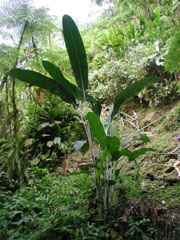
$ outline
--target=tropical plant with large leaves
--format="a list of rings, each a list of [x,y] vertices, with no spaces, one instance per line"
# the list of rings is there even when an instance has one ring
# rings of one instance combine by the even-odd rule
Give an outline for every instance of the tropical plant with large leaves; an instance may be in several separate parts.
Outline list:
[[[43,61],[42,64],[44,68],[50,76],[50,77],[34,71],[28,70],[19,69],[17,68],[12,70],[9,74],[14,77],[20,80],[27,82],[31,85],[34,85],[45,89],[49,91],[53,94],[57,95],[69,103],[73,104],[77,104],[81,101],[87,101],[91,102],[93,106],[98,105],[98,104],[93,97],[87,94],[88,84],[88,69],[87,58],[85,50],[81,36],[77,27],[75,23],[71,17],[66,14],[63,18],[63,31],[65,42],[69,57],[72,68],[76,81],[76,85],[65,78],[59,67],[54,64],[47,61]]]
[[[102,217],[106,219],[108,217],[109,211],[113,205],[113,187],[116,182],[116,178],[119,172],[116,167],[117,161],[121,156],[127,157],[129,161],[134,161],[136,168],[136,180],[140,183],[139,165],[137,159],[148,152],[155,151],[151,148],[146,148],[144,147],[136,149],[133,152],[128,149],[121,146],[120,140],[116,137],[107,135],[103,126],[98,116],[93,112],[89,112],[86,116],[89,123],[92,136],[96,143],[100,145],[101,149],[100,153],[96,160],[95,166],[96,186],[96,194],[99,216],[101,219]]]
[[[44,75],[38,72],[17,68],[10,71],[8,74],[20,80],[47,90],[53,94],[57,95],[69,103],[73,104],[78,105],[79,102],[86,101],[90,103],[97,114],[101,113],[100,112],[100,104],[93,97],[88,94],[88,66],[86,53],[82,39],[78,28],[72,18],[68,15],[64,15],[63,20],[63,31],[65,43],[74,75],[76,84],[72,83],[64,76],[59,67],[52,63],[47,61],[43,61],[42,64],[44,68],[50,76]],[[153,83],[155,81],[152,79],[144,79],[133,84],[118,94],[115,100],[115,104],[113,112],[115,116],[122,102],[123,103],[128,99],[136,95],[146,86]]]
[[[141,80],[130,85],[116,96],[112,111],[109,120],[108,125],[105,130],[99,118],[100,110],[100,105],[98,101],[88,94],[88,66],[86,53],[80,33],[75,23],[71,17],[66,14],[63,18],[63,31],[65,42],[71,65],[75,78],[76,84],[72,83],[64,76],[59,67],[47,61],[43,61],[42,64],[49,76],[33,71],[20,69],[17,68],[10,71],[10,75],[15,78],[47,90],[52,93],[60,97],[65,101],[73,105],[78,110],[86,132],[90,149],[92,154],[92,158],[95,162],[97,197],[103,196],[104,204],[101,213],[108,209],[111,199],[111,190],[110,186],[112,182],[111,174],[113,170],[113,166],[112,162],[117,159],[122,155],[127,155],[127,151],[121,152],[119,150],[120,143],[118,138],[111,136],[110,131],[112,119],[117,113],[122,104],[139,93],[146,86],[154,83],[155,79],[150,78]],[[96,160],[92,149],[94,139],[101,147],[100,155]],[[87,104],[91,106],[94,112],[91,112],[86,115],[87,109],[85,112],[83,107]],[[138,156],[145,153],[147,151],[141,151]],[[129,155],[132,159],[132,154]]]

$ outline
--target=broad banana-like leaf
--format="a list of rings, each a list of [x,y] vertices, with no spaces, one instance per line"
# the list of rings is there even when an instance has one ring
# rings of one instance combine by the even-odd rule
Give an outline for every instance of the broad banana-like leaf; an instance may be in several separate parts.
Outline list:
[[[101,104],[92,96],[87,94],[86,96],[87,100],[87,101],[91,103],[92,109],[98,116],[100,116],[101,110]]]
[[[117,154],[117,158],[120,158],[121,156],[125,156],[129,159],[131,156],[132,152],[126,148],[124,148],[120,150]]]
[[[106,135],[102,124],[101,123],[101,122],[98,116],[93,112],[88,112],[86,116],[87,119],[89,123],[91,131],[92,137],[103,147],[107,146],[106,145]]]
[[[29,70],[25,70],[16,68],[16,69],[11,70],[9,73],[9,75],[15,78],[28,83],[31,85],[39,87],[47,90],[53,94],[54,94],[60,97],[65,101],[69,103],[76,104],[74,96],[70,95],[69,94],[66,90],[66,89],[62,87],[62,86],[52,79],[45,76],[37,72]]]
[[[129,161],[133,161],[137,159],[139,157],[147,153],[147,152],[154,151],[154,149],[150,148],[142,148],[132,151],[131,151],[126,148],[124,148],[118,152],[118,157],[125,156],[127,157]]]
[[[129,158],[130,161],[133,161],[139,157],[147,153],[147,152],[151,152],[155,150],[151,148],[139,148],[141,149],[134,150],[131,154]]]
[[[83,99],[83,95],[79,88],[77,87],[66,79],[63,75],[59,68],[60,67],[58,67],[52,63],[48,61],[42,61],[43,66],[45,70],[49,73],[52,78],[66,90],[66,92],[78,99]]]
[[[112,112],[112,117],[117,114],[121,105],[128,100],[129,100],[134,97],[138,95],[138,93],[146,87],[152,85],[156,80],[156,78],[149,77],[145,77],[145,78],[141,80],[129,85],[123,90],[120,93],[115,99],[113,113]]]
[[[115,136],[107,136],[106,139],[106,144],[108,149],[110,153],[115,153],[119,150],[120,144],[120,140]]]
[[[70,16],[64,14],[63,19],[63,31],[65,43],[69,57],[70,61],[73,71],[77,84],[81,90],[85,93],[85,91],[88,87],[88,67],[87,58],[83,42],[79,31],[78,28],[73,20]]]

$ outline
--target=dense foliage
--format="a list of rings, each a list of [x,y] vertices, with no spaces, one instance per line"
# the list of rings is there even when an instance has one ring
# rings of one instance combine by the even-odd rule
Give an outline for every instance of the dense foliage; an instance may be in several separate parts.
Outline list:
[[[0,238],[4,239],[64,239],[68,237],[70,239],[80,239],[83,235],[87,236],[88,232],[84,229],[86,225],[89,232],[93,226],[89,226],[86,222],[88,215],[88,200],[89,194],[88,190],[91,185],[91,180],[89,176],[82,174],[65,177],[49,175],[48,171],[36,168],[33,168],[31,179],[27,187],[24,187],[17,191],[13,196],[9,194],[1,193],[0,198],[1,202],[0,219]],[[96,233],[92,233],[92,235],[96,236]]]
[[[155,84],[153,88],[143,94],[141,94],[140,99],[144,100],[150,105],[160,105],[169,102],[172,96],[178,98],[179,94],[179,91],[176,86],[178,79],[179,78],[172,75],[178,72],[178,63],[174,63],[179,61],[179,46],[178,41],[179,32],[178,27],[179,21],[179,17],[178,13],[179,5],[176,1],[163,2],[160,4],[156,4],[155,1],[148,1],[149,4],[144,5],[143,2],[139,1],[137,3],[121,1],[116,1],[117,6],[110,21],[108,17],[101,20],[94,26],[90,30],[91,34],[91,38],[87,40],[88,44],[90,47],[90,55],[92,59],[91,64],[92,69],[91,80],[92,92],[104,101],[110,101],[117,94],[117,90],[122,86],[127,86],[130,82],[142,79],[144,75],[151,74],[147,69],[151,61],[155,69],[159,68],[158,72],[163,76],[164,68],[165,66],[167,71],[171,72],[172,76],[170,76],[170,72],[168,77],[159,77],[159,84]],[[95,41],[95,44],[90,43]]]
[[[173,185],[179,181],[176,177],[166,180],[166,174],[171,174],[173,170],[171,161],[178,158],[177,148],[172,149],[178,142],[180,111],[179,103],[180,91],[179,77],[180,65],[179,0],[158,1],[152,0],[124,1],[114,0],[94,1],[104,9],[103,14],[96,22],[85,27],[80,31],[72,18],[66,14],[63,18],[61,31],[56,18],[52,17],[45,8],[35,9],[29,0],[10,1],[1,10],[1,37],[6,37],[7,42],[0,45],[0,114],[1,120],[0,135],[0,240],[21,240],[29,239],[36,240],[65,239],[90,240],[101,239],[176,240],[179,225],[175,226],[176,214],[168,214],[167,202],[173,195],[174,204],[179,204],[179,188]],[[166,112],[157,120],[162,110],[175,105],[170,113]],[[158,116],[151,115],[152,107],[156,107]],[[157,121],[158,127],[151,129]],[[147,117],[143,115],[143,111],[147,111]],[[135,110],[140,111],[140,118]]]
[[[42,105],[36,104],[30,104],[27,110],[26,120],[25,125],[25,136],[24,151],[26,152],[25,161],[34,160],[30,163],[32,164],[44,166],[48,166],[52,168],[62,164],[63,158],[74,150],[74,145],[76,141],[85,139],[82,126],[79,122],[77,113],[73,109],[73,108],[63,102],[52,96],[46,96],[43,101]]]

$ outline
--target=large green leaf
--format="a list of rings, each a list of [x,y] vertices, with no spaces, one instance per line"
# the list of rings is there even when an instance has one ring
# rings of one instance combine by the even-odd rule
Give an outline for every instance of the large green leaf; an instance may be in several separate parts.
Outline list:
[[[87,94],[86,96],[87,100],[87,101],[91,103],[92,109],[98,116],[100,116],[101,110],[101,106],[100,102],[99,102],[92,96]]]
[[[156,80],[156,78],[149,77],[145,77],[145,78],[132,84],[131,84],[128,86],[123,90],[119,93],[115,99],[113,112],[112,115],[113,117],[118,112],[121,105],[128,100],[129,100],[135,96],[137,96],[140,91],[144,89],[144,88],[153,84]]]
[[[81,90],[85,93],[85,91],[88,87],[88,69],[87,58],[83,42],[79,31],[78,28],[73,20],[70,16],[64,14],[63,19],[63,30],[64,38],[70,61],[75,77],[77,83]]]
[[[16,69],[14,69],[9,72],[9,75],[22,81],[29,83],[30,85],[37,86],[39,87],[47,90],[53,94],[54,94],[60,97],[65,101],[69,103],[74,103],[75,105],[75,98],[66,91],[62,86],[52,79],[45,76],[41,74],[34,71],[28,70]]]
[[[106,144],[108,149],[110,153],[115,153],[119,150],[120,144],[120,140],[115,136],[107,136],[106,139]]]
[[[129,159],[130,159],[132,152],[126,148],[121,149],[118,153],[117,151],[117,158],[120,158],[121,156],[125,156]]]
[[[147,152],[151,152],[155,150],[151,148],[139,148],[141,149],[134,150],[131,155],[129,159],[131,161],[133,161],[139,157],[147,153]]]
[[[42,64],[45,69],[55,81],[63,87],[68,94],[73,96],[78,99],[82,99],[83,97],[83,95],[81,91],[73,84],[66,79],[63,75],[59,68],[60,67],[58,67],[52,63],[48,61],[43,61]]]
[[[89,123],[91,131],[92,136],[102,147],[106,146],[106,135],[104,129],[98,116],[93,112],[88,112],[86,116],[87,119]]]
[[[120,150],[117,154],[118,154],[118,158],[122,156],[126,156],[127,157],[129,161],[133,161],[137,159],[139,157],[147,153],[147,152],[154,151],[154,149],[150,148],[142,148],[132,151],[131,151],[126,148],[124,148]]]

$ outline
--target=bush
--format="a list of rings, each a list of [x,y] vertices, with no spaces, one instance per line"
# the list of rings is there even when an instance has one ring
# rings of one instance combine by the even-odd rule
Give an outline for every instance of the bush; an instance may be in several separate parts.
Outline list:
[[[65,177],[51,175],[46,172],[46,175],[40,178],[36,177],[29,185],[18,190],[14,195],[0,194],[0,239],[7,240],[14,239],[12,240],[28,239],[33,240],[44,239],[83,239],[75,237],[81,235],[80,227],[86,225],[88,214],[87,210],[89,191],[91,184],[91,178],[85,174],[78,174]],[[90,225],[88,231],[90,233]]]
[[[146,76],[150,76],[155,77],[157,78],[157,82],[151,87],[150,87],[139,94],[139,98],[140,98],[142,102],[144,102],[150,106],[156,106],[164,104],[168,104],[177,99],[178,97],[178,92],[177,81],[174,74],[172,74],[166,71],[164,65],[164,61],[160,62],[161,59],[157,57],[158,58],[155,57],[149,61],[145,69],[146,69]]]
[[[163,104],[167,104],[175,100],[178,96],[178,92],[177,81],[174,74],[169,72],[165,70],[164,64],[164,60],[163,56],[166,48],[162,49],[162,53],[156,51],[156,47],[157,43],[152,44],[150,43],[144,44],[140,43],[135,46],[129,47],[125,54],[124,58],[118,60],[112,49],[109,53],[105,55],[103,61],[106,61],[100,68],[96,70],[94,70],[90,77],[91,93],[95,95],[100,101],[112,102],[116,95],[120,91],[128,85],[145,77],[153,76],[152,78],[157,77],[157,82],[153,86],[148,88],[141,92],[138,96],[140,102],[145,103],[150,106],[157,106]],[[95,58],[95,63],[99,64],[98,58]]]
[[[180,31],[177,31],[172,38],[171,41],[168,53],[166,57],[166,65],[165,65],[168,71],[173,72],[178,72],[176,73],[180,72]]]
[[[103,59],[104,64],[98,61],[98,56],[94,60],[92,64],[94,67],[97,66],[90,76],[91,91],[99,100],[112,102],[115,97],[120,90],[125,87],[132,82],[140,79],[144,73],[144,66],[150,53],[152,54],[152,50],[147,46],[147,54],[144,53],[144,45],[139,45],[134,48],[129,48],[124,57],[119,60],[116,56],[115,52],[111,49],[109,49],[108,53],[104,54],[104,58],[100,58]],[[98,67],[100,63],[103,66]],[[140,59],[140,61],[137,60]]]
[[[49,165],[52,167],[58,163],[63,156],[68,153],[72,151],[74,142],[84,137],[83,129],[73,108],[67,104],[53,96],[48,95],[41,106],[38,105],[34,106],[34,102],[30,105],[26,115],[26,119],[27,123],[26,125],[25,144],[25,151],[27,154],[26,159],[34,159],[31,164]]]

